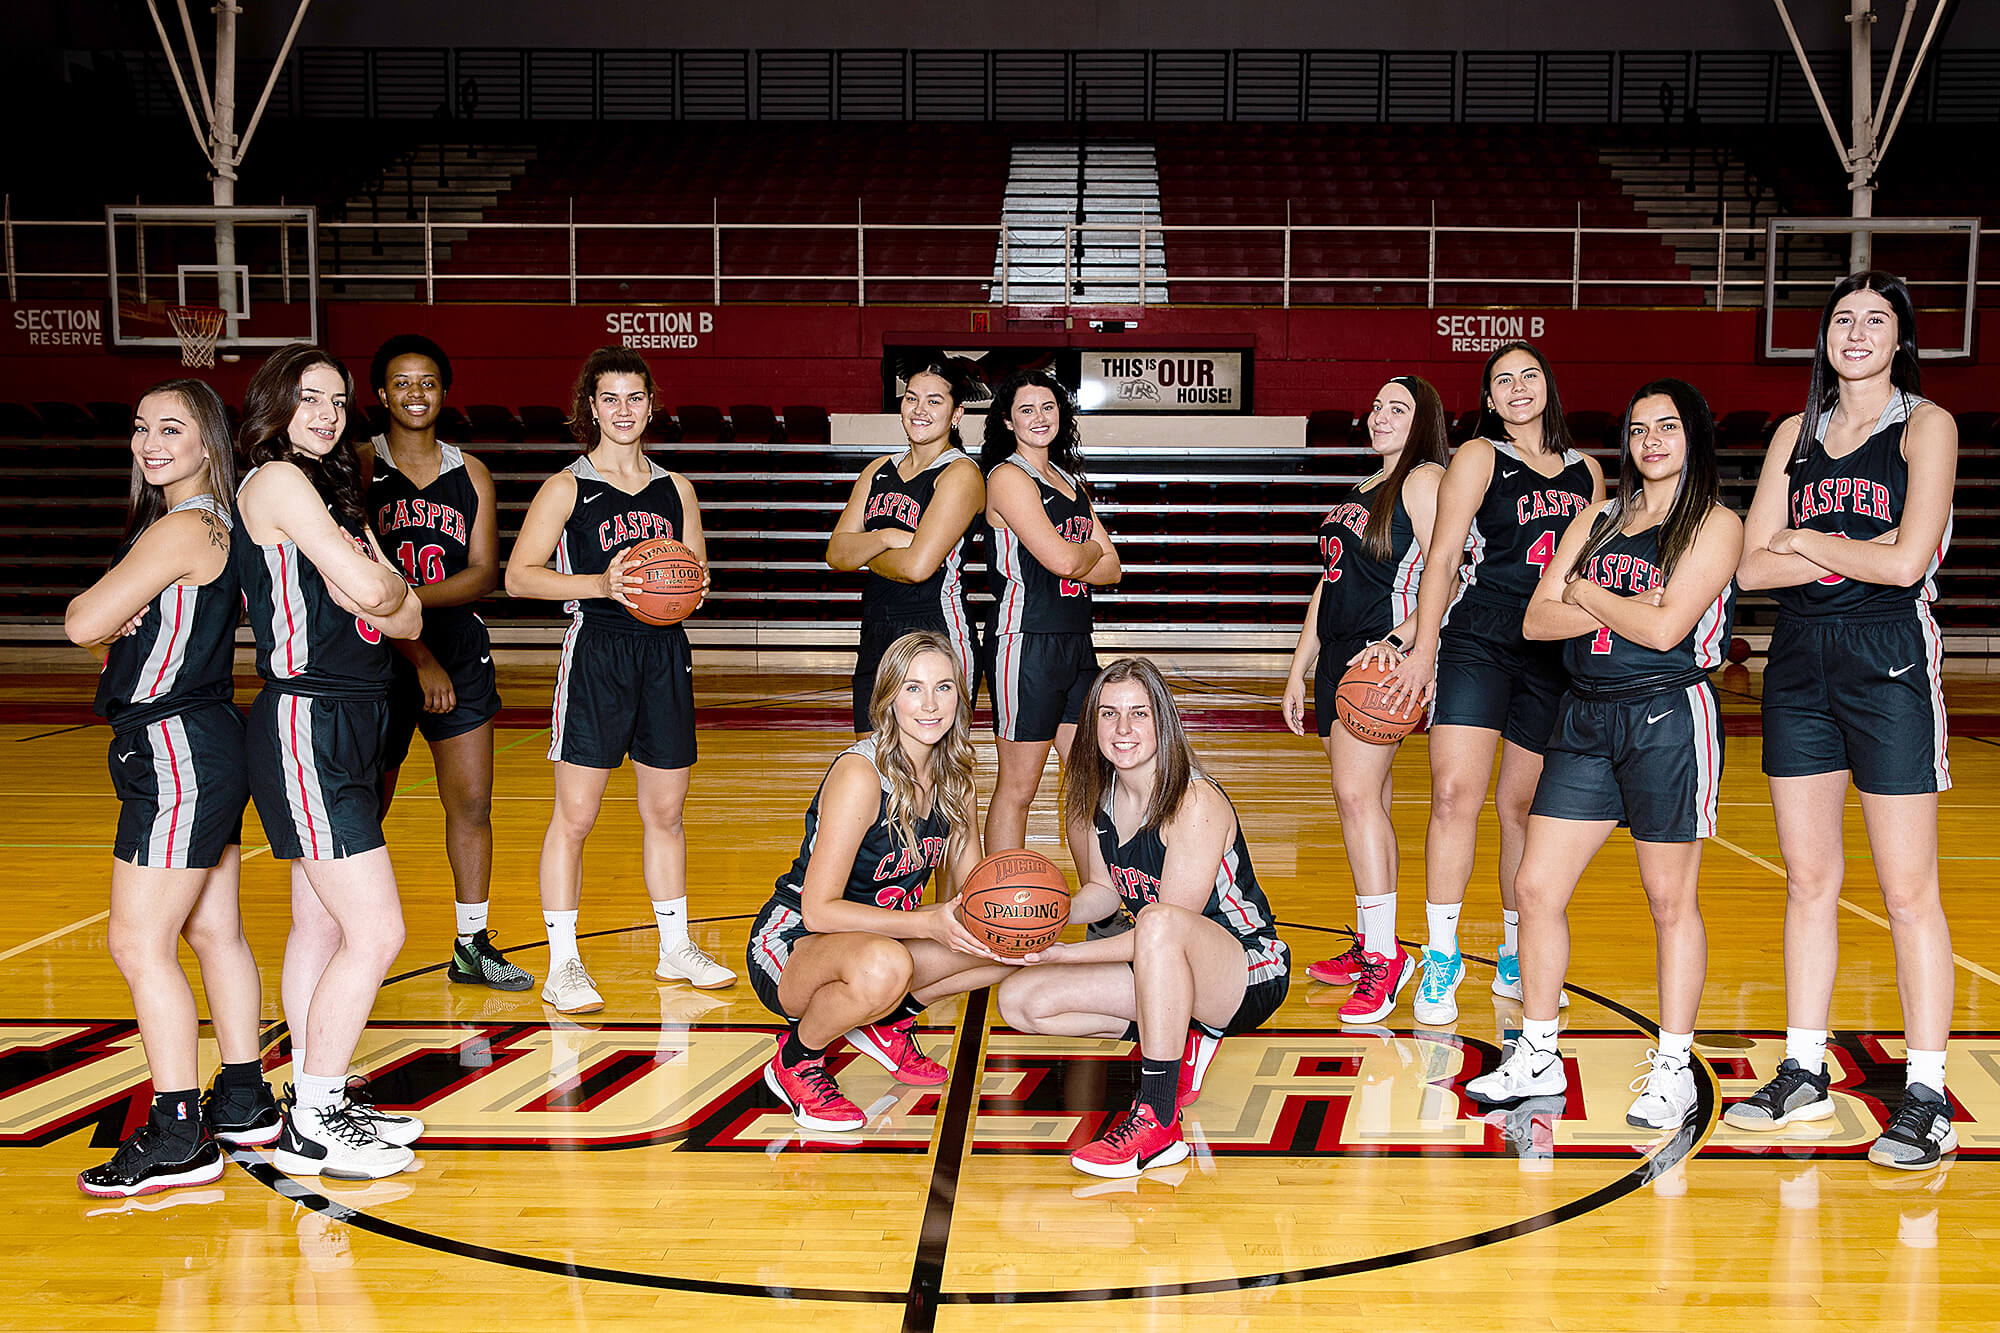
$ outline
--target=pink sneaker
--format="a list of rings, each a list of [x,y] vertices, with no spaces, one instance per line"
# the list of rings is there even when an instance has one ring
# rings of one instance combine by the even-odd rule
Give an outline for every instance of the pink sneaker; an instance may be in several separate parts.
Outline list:
[[[874,1059],[904,1084],[916,1086],[941,1086],[948,1077],[947,1067],[925,1055],[913,1038],[914,1017],[893,1023],[868,1024],[849,1031],[846,1037],[857,1049]]]
[[[1360,939],[1349,932],[1354,941],[1348,950],[1331,958],[1312,963],[1305,969],[1309,978],[1332,986],[1348,986],[1358,983],[1364,971],[1363,962],[1367,955]],[[1396,949],[1400,951],[1400,940]]]
[[[1219,1040],[1198,1028],[1191,1028],[1180,1064],[1177,1097],[1177,1110],[1183,1110],[1198,1100],[1206,1071],[1219,1047]]]
[[[1391,957],[1363,953],[1363,970],[1350,997],[1336,1012],[1341,1023],[1363,1025],[1378,1022],[1393,1010],[1400,990],[1415,972],[1415,961],[1400,949]]]
[[[866,1124],[866,1114],[842,1093],[832,1075],[826,1070],[824,1057],[786,1067],[780,1053],[772,1058],[763,1071],[764,1082],[787,1107],[796,1123],[807,1129],[834,1132],[859,1129]]]
[[[1186,1159],[1191,1151],[1182,1136],[1178,1114],[1167,1125],[1161,1125],[1151,1107],[1143,1103],[1137,1103],[1114,1121],[1104,1135],[1070,1155],[1070,1164],[1081,1172],[1105,1178],[1133,1177],[1152,1167],[1173,1165]]]

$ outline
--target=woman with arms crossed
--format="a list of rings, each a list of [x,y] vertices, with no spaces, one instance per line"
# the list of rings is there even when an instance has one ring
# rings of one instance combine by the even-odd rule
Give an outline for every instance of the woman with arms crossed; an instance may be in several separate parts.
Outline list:
[[[1869,1153],[1876,1164],[1913,1171],[1933,1168],[1957,1143],[1944,1088],[1946,1049],[1954,998],[1954,961],[1940,893],[1937,834],[1939,793],[1949,788],[1940,634],[1930,611],[1935,575],[1949,544],[1959,440],[1952,416],[1920,396],[1915,311],[1902,279],[1874,270],[1838,282],[1824,309],[1805,411],[1781,424],[1771,443],[1748,519],[1739,581],[1745,589],[1771,588],[1780,607],[1763,684],[1763,754],[1787,876],[1784,946],[1787,1029],[1785,1058],[1771,1082],[1724,1114],[1739,1129],[1766,1130],[1834,1115],[1824,1054],[1838,955],[1838,903],[1845,869],[1842,824],[1847,787],[1855,786],[1890,924],[1907,1035],[1906,1099]]]
[[[1593,506],[1571,523],[1527,610],[1523,632],[1534,641],[1561,640],[1571,684],[1560,705],[1531,812],[1518,885],[1524,1017],[1522,1036],[1497,1070],[1467,1083],[1468,1095],[1487,1103],[1562,1093],[1567,1084],[1556,1042],[1560,993],[1570,956],[1566,909],[1586,868],[1617,825],[1629,825],[1658,942],[1659,1038],[1626,1119],[1642,1129],[1677,1129],[1695,1103],[1691,1046],[1708,957],[1697,891],[1704,840],[1715,832],[1723,749],[1719,701],[1707,674],[1722,663],[1729,642],[1743,524],[1721,503],[1713,417],[1701,395],[1682,380],[1663,379],[1640,388],[1627,410],[1618,497]]]

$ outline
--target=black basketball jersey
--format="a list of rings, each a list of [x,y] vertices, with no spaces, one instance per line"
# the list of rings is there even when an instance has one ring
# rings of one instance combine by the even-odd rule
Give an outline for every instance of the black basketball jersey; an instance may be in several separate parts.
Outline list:
[[[97,687],[94,710],[117,730],[139,727],[202,704],[232,701],[234,632],[242,613],[241,584],[232,558],[210,582],[199,585],[170,584],[151,602],[135,634],[111,641]],[[161,517],[188,510],[203,510],[227,524],[228,517],[214,498],[203,494],[176,506]]]
[[[961,536],[932,575],[919,583],[902,583],[867,571],[863,588],[862,615],[864,622],[883,622],[944,617],[948,623],[963,615],[962,567],[965,538]],[[914,534],[945,469],[968,456],[956,448],[948,448],[928,467],[906,482],[898,470],[909,455],[882,463],[872,478],[864,516],[864,529],[871,532],[893,527]]]
[[[1835,534],[1866,542],[1900,524],[1908,493],[1908,464],[1900,449],[1908,420],[1926,400],[1900,391],[1887,404],[1866,443],[1838,460],[1827,455],[1822,444],[1831,413],[1820,414],[1814,450],[1789,474],[1788,526]],[[1877,615],[1911,610],[1936,598],[1935,576],[1952,537],[1949,521],[1923,577],[1913,584],[1900,586],[1872,584],[1832,574],[1803,585],[1771,590],[1782,612],[1805,616]]]
[[[1368,549],[1364,538],[1374,493],[1358,486],[1322,519],[1318,534],[1323,580],[1321,588],[1317,632],[1323,644],[1358,635],[1379,640],[1414,611],[1424,560],[1411,520],[1400,494],[1395,500],[1389,530],[1391,550],[1388,560],[1378,559]]]
[[[997,604],[993,624],[994,633],[1088,633],[1093,627],[1089,584],[1059,577],[1042,565],[1012,530],[996,527],[991,530],[989,586]],[[1089,501],[1080,482],[1063,472],[1076,495],[1066,497],[1018,454],[1012,454],[998,466],[1017,466],[1035,481],[1048,519],[1065,541],[1080,545],[1091,539],[1094,523]]]
[[[1145,825],[1127,842],[1120,844],[1111,808],[1113,793],[1108,791],[1094,821],[1099,848],[1125,909],[1136,915],[1145,905],[1159,901],[1160,881],[1165,869],[1166,850],[1157,828]],[[1203,914],[1246,942],[1267,942],[1277,939],[1269,904],[1257,881],[1239,819],[1234,844],[1222,859]]]
[[[459,448],[440,443],[440,469],[430,485],[420,488],[396,467],[384,438],[374,440],[375,474],[369,489],[368,507],[383,548],[413,587],[438,583],[465,570],[469,564],[469,533],[478,515],[479,497]],[[425,609],[425,640],[457,629],[475,614],[470,605]]]
[[[243,601],[255,642],[257,672],[268,684],[290,693],[336,697],[384,696],[391,680],[393,652],[380,631],[335,602],[320,573],[291,541],[259,546],[248,533],[242,514],[240,489],[230,555],[240,578]],[[334,522],[352,538],[365,542],[365,524],[330,510]],[[246,487],[255,469],[242,480]]]
[[[606,570],[614,553],[655,537],[681,541],[686,528],[679,493],[668,470],[649,459],[650,481],[640,492],[631,495],[603,479],[586,455],[575,460],[566,470],[576,477],[576,496],[556,550],[556,569],[564,574],[598,574]],[[661,634],[685,634],[680,625],[652,626],[634,617],[612,598],[589,598],[567,602],[564,608],[581,622]]]
[[[895,910],[912,910],[920,904],[923,889],[945,854],[952,827],[935,803],[931,813],[916,823],[914,846],[898,843],[888,816],[889,779],[877,769],[882,789],[876,817],[861,840],[842,892],[846,901]],[[804,839],[793,865],[776,881],[776,895],[794,905],[800,904],[807,869],[817,838],[824,778],[807,811]],[[875,740],[870,736],[847,748],[841,755],[858,754],[875,764]]]
[[[1606,628],[1564,643],[1564,663],[1580,693],[1639,691],[1655,684],[1662,689],[1681,687],[1722,664],[1730,639],[1737,588],[1732,578],[1696,622],[1690,633],[1671,649],[1660,651],[1634,644]],[[1615,537],[1585,563],[1581,577],[1621,595],[1639,594],[1663,586],[1667,579],[1658,567],[1660,530],[1657,525],[1637,533]]]
[[[1529,466],[1513,442],[1490,441],[1495,453],[1493,470],[1468,535],[1464,596],[1473,601],[1513,603],[1525,608],[1569,521],[1591,504],[1593,481],[1582,454],[1572,449],[1562,455],[1563,468],[1554,477],[1546,478]]]

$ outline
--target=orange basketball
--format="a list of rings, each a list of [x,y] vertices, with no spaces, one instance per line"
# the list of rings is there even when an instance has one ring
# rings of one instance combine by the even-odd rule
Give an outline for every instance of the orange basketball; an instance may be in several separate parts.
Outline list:
[[[633,602],[632,615],[646,623],[663,626],[679,623],[691,614],[701,599],[702,565],[692,550],[669,538],[653,538],[629,548],[625,572],[641,580],[641,588],[630,596]]]
[[[1041,853],[1016,849],[997,853],[982,860],[972,871],[958,898],[960,919],[967,931],[998,955],[1017,958],[1037,951],[1057,941],[1069,920],[1070,889],[1063,872]]]
[[[1411,732],[1422,718],[1422,708],[1412,700],[1404,713],[1390,710],[1382,683],[1393,669],[1364,662],[1349,669],[1343,676],[1335,692],[1334,705],[1337,718],[1354,737],[1372,744],[1383,745],[1395,743]]]

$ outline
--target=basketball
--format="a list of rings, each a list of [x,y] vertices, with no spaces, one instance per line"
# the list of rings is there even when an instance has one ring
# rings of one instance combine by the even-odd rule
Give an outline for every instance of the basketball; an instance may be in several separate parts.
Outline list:
[[[1343,676],[1335,692],[1334,705],[1337,717],[1351,735],[1370,744],[1385,745],[1399,741],[1414,729],[1422,716],[1422,709],[1412,700],[1406,712],[1394,712],[1389,708],[1382,683],[1393,669],[1364,662],[1349,669]]]
[[[1727,654],[1728,661],[1733,664],[1740,664],[1748,660],[1751,654],[1751,647],[1747,640],[1740,637],[1733,637],[1730,643]]]
[[[1036,852],[1016,849],[989,855],[974,868],[961,892],[958,911],[965,929],[997,955],[1016,958],[1041,950],[1057,940],[1068,922],[1071,890],[1062,871],[1046,857]]]
[[[675,624],[689,617],[701,599],[702,564],[689,548],[668,538],[653,538],[629,549],[625,572],[642,580],[640,590],[632,594],[632,615],[646,623],[662,626]]]

